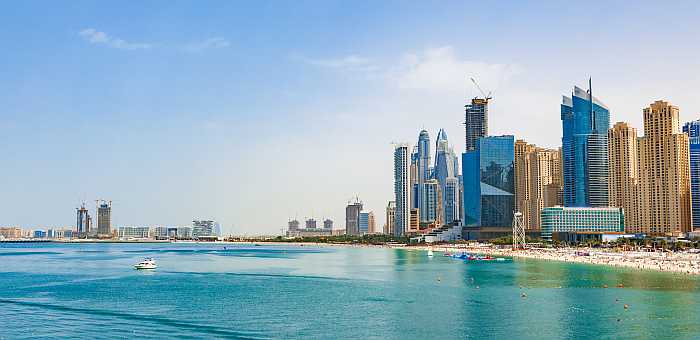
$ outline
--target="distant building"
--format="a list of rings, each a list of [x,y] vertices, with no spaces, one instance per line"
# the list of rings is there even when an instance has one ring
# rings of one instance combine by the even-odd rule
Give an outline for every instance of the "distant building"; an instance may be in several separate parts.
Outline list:
[[[311,218],[310,218],[305,221],[305,228],[308,229],[317,229],[317,222],[315,219]]]
[[[177,239],[192,239],[193,237],[193,228],[186,226],[176,227],[176,235],[175,235]]]
[[[436,143],[436,149],[435,164],[433,169],[432,178],[436,179],[439,183],[442,194],[442,214],[443,218],[442,223],[449,224],[456,220],[460,220],[459,205],[459,182],[458,178],[459,172],[459,168],[458,159],[454,151],[449,145],[446,132],[442,129],[440,129],[437,136]]]
[[[430,158],[431,158],[430,151],[430,139],[429,134],[426,130],[422,130],[419,134],[418,142],[413,162],[416,166],[415,170],[416,172],[416,190],[414,191],[415,201],[414,208],[418,208],[422,211],[426,211],[428,209],[427,205],[428,203],[425,188],[425,184],[430,177],[430,167],[431,163]],[[427,216],[421,216],[421,221],[426,221]]]
[[[18,227],[3,227],[1,228],[0,229],[0,236],[2,236],[7,239],[18,239],[23,237],[22,229]]]
[[[92,221],[88,211],[83,202],[80,208],[76,209],[77,220],[76,221],[76,232],[79,234],[90,234],[91,225]]]
[[[414,208],[410,210],[409,223],[408,228],[406,232],[409,233],[416,233],[420,231],[420,210],[416,208]]]
[[[359,227],[361,235],[370,234],[375,232],[375,224],[374,226],[375,221],[373,212],[369,211],[361,211],[359,219]]]
[[[639,180],[638,157],[638,143],[637,130],[624,122],[618,122],[608,131],[609,165],[609,193],[610,201],[609,206],[623,208],[625,215],[625,231],[631,233],[636,233],[641,232],[641,227],[639,221]]]
[[[607,132],[609,128],[609,109],[600,101],[592,95],[592,91],[589,80],[589,90],[587,91],[575,86],[571,97],[564,96],[561,106],[561,117],[563,129],[562,144],[563,179],[563,201],[565,207],[607,207],[609,203],[608,188],[608,143]]]
[[[193,220],[192,225],[192,237],[196,239],[203,237],[209,238],[217,236],[214,231],[215,231],[215,226],[216,222],[211,220]]]
[[[333,221],[330,219],[326,219],[323,221],[324,227],[322,228],[331,230],[333,227]]]
[[[421,221],[424,222],[433,223],[438,226],[442,225],[444,220],[443,215],[443,206],[442,201],[443,197],[441,187],[439,181],[435,179],[431,179],[426,181],[425,180],[423,193],[425,203],[423,204],[425,208],[424,212],[421,217]]]
[[[111,216],[111,209],[112,203],[111,201],[99,200],[97,203],[98,235],[104,237],[111,237],[112,233],[112,229],[111,225],[112,221]]]
[[[149,232],[151,228],[147,227],[127,226],[123,226],[118,228],[118,237],[127,239],[131,238],[140,239],[146,239],[150,238]]]
[[[360,229],[359,225],[360,213],[363,209],[363,205],[359,198],[356,198],[355,202],[349,202],[346,208],[346,235],[360,235]]]
[[[691,196],[692,212],[692,227],[696,230],[700,230],[700,120],[689,122],[683,126],[683,132],[688,135],[689,142],[690,166]]]
[[[395,236],[402,236],[410,230],[411,206],[411,196],[410,159],[410,154],[408,144],[400,144],[395,146],[394,153],[394,189],[396,209],[395,210],[395,224],[393,230]]]
[[[387,235],[394,235],[395,218],[396,210],[396,202],[394,201],[389,201],[387,206],[386,209],[386,224],[385,222],[383,233]]]
[[[644,119],[644,136],[640,138],[638,147],[639,159],[640,218],[641,232],[647,234],[665,236],[675,235],[691,231],[691,187],[689,149],[688,135],[681,133],[679,126],[679,108],[664,101],[656,101],[643,111]]]
[[[469,228],[511,228],[513,213],[515,207],[514,194],[514,136],[491,136],[479,138],[475,149],[464,153],[462,162],[464,218],[462,220],[465,226]]]
[[[624,214],[622,208],[607,207],[603,208],[575,207],[544,207],[541,212],[541,235],[544,240],[552,240],[553,234],[562,233],[585,233],[624,232]]]
[[[36,238],[45,238],[47,237],[47,233],[45,231],[41,230],[35,230],[33,233],[33,237]]]
[[[288,221],[288,231],[295,231],[300,229],[300,222],[297,220],[296,219]]]

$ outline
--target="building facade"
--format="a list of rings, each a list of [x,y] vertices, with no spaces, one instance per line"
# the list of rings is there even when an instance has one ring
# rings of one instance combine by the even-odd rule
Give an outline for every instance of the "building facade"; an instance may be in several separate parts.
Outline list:
[[[409,228],[411,209],[411,197],[410,156],[408,144],[400,144],[395,146],[394,153],[394,186],[395,202],[396,206],[395,215],[394,236],[403,236]]]
[[[569,207],[544,207],[541,212],[541,235],[544,240],[552,240],[552,234],[557,233],[594,232],[594,233],[611,232],[624,232],[624,213],[622,208],[607,207],[603,208]]]
[[[425,186],[426,181],[430,178],[431,165],[430,144],[430,139],[429,134],[426,130],[422,130],[419,134],[418,143],[416,149],[416,153],[414,157],[416,166],[416,180],[415,203],[414,208],[419,208],[421,212],[426,210],[428,204],[426,195]],[[424,214],[421,215],[421,221],[427,221],[427,216]]]
[[[563,129],[562,146],[563,182],[563,200],[564,206],[575,207],[605,207],[609,205],[608,188],[608,153],[607,132],[609,128],[609,111],[607,107],[591,94],[590,81],[588,92],[575,86],[571,97],[564,96],[561,106],[561,117]]]
[[[1,236],[7,239],[18,239],[23,237],[22,233],[22,229],[18,227],[1,227],[0,230],[0,236]]]
[[[363,209],[363,205],[359,198],[356,198],[355,202],[349,202],[346,208],[346,235],[360,235],[360,227],[359,225],[360,213]]]
[[[192,220],[192,237],[196,239],[204,237],[210,238],[209,237],[217,236],[215,232],[215,228],[216,222],[212,220]]]
[[[443,197],[441,187],[439,181],[436,179],[431,179],[424,182],[425,209],[423,214],[421,214],[421,218],[422,222],[433,223],[438,226],[441,226],[444,220],[443,215],[444,211],[442,201]]]
[[[683,132],[688,135],[689,143],[689,152],[691,191],[691,201],[692,209],[691,213],[692,221],[692,226],[694,230],[700,229],[700,120],[689,122],[683,126]]]
[[[625,215],[625,231],[629,233],[641,233],[641,228],[638,215],[639,211],[638,162],[637,132],[635,128],[631,127],[626,122],[617,122],[608,132],[609,164],[609,193],[610,201],[609,206],[623,208]]]
[[[522,213],[526,230],[536,230],[540,228],[540,210],[545,207],[561,205],[559,200],[561,188],[561,159],[559,150],[540,148],[533,144],[528,144],[522,140],[517,140],[515,144],[515,180],[516,210]]]
[[[639,139],[639,164],[640,220],[641,232],[653,235],[665,235],[682,233],[691,231],[690,163],[689,158],[689,146],[688,135],[680,133],[679,108],[664,101],[656,101],[643,111],[644,119],[644,136]]]
[[[385,222],[383,233],[386,235],[394,235],[395,218],[396,210],[396,202],[394,201],[389,201],[386,208],[386,224]]]
[[[305,228],[308,229],[317,229],[317,222],[314,218],[310,218],[305,221]]]
[[[150,229],[151,228],[147,227],[127,226],[123,226],[118,228],[118,238],[124,238],[128,239],[129,238],[146,239],[150,238]]]
[[[473,98],[470,104],[465,105],[465,134],[466,138],[465,143],[466,145],[465,152],[472,151],[476,149],[479,138],[484,137],[488,135],[488,98]]]
[[[463,204],[464,216],[462,220],[465,227],[478,227],[482,228],[497,227],[511,227],[515,204],[514,189],[514,136],[490,136],[477,139],[476,150],[464,152],[462,162],[463,190]]]
[[[79,234],[89,234],[91,226],[91,218],[88,210],[83,202],[80,208],[76,208],[76,232]]]
[[[324,219],[323,224],[323,228],[325,229],[332,230],[333,226],[333,221],[330,219]]]
[[[442,129],[440,129],[437,136],[436,143],[436,149],[435,164],[433,168],[432,178],[437,180],[440,185],[440,189],[442,193],[443,219],[442,223],[449,224],[460,219],[459,214],[459,205],[458,166],[458,160],[454,151],[449,145],[446,132]]]
[[[105,236],[111,236],[112,231],[111,222],[112,224],[111,215],[111,210],[112,202],[101,200],[103,201],[97,201],[98,235]]]

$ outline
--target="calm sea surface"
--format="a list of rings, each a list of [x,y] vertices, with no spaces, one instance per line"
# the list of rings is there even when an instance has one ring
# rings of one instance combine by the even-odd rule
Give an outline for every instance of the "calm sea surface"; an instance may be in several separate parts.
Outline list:
[[[181,244],[0,244],[0,339],[31,338],[234,338],[253,339],[286,338],[387,339],[540,338],[645,338],[700,338],[700,280],[689,276],[596,266],[519,260],[500,263],[470,263],[440,256],[429,258],[421,251],[355,248]],[[155,271],[135,271],[131,266],[144,257],[155,257],[160,267]],[[621,282],[626,288],[613,288]]]

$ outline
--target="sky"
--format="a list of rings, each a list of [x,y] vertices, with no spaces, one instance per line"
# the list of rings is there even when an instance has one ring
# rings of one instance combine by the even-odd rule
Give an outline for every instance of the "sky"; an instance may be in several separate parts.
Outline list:
[[[522,1],[184,1],[92,2],[5,1],[0,9],[0,225],[29,228],[75,225],[75,208],[84,200],[92,210],[96,199],[113,200],[113,225],[187,225],[194,219],[216,219],[226,234],[277,234],[290,218],[332,218],[336,228],[344,228],[345,203],[357,195],[376,216],[379,229],[384,224],[386,203],[393,198],[393,142],[416,143],[420,129],[429,130],[433,142],[439,128],[444,128],[456,153],[464,151],[464,104],[479,93],[468,78],[474,77],[483,88],[494,93],[489,112],[489,134],[509,134],[544,147],[559,147],[561,138],[560,101],[577,85],[585,88],[591,76],[594,94],[611,109],[611,122],[628,121],[642,134],[642,109],[660,98],[680,107],[681,122],[700,119],[700,57],[700,6],[697,2],[561,1],[526,2]]]

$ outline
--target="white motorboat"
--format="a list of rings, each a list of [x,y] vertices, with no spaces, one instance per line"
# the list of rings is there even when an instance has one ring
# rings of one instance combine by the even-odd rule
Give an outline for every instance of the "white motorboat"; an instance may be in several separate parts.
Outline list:
[[[434,255],[433,250],[434,249],[430,248],[429,247],[427,255],[429,257],[433,257]]]
[[[152,258],[146,258],[134,266],[135,269],[155,269],[158,267],[157,266],[154,259]]]

